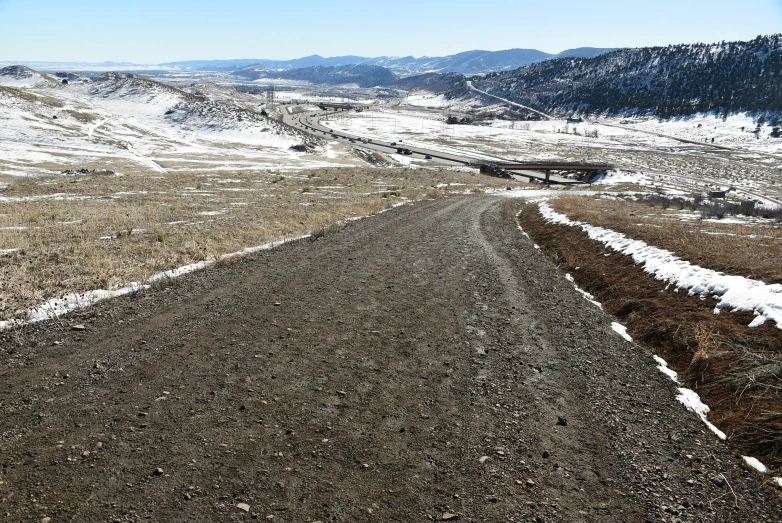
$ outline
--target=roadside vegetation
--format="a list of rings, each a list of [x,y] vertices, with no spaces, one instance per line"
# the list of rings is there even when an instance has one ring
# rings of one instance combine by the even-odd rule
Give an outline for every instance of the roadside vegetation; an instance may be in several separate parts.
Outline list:
[[[571,219],[614,230],[630,237],[672,252],[681,258],[700,266],[729,274],[757,279],[770,283],[782,283],[782,265],[779,261],[782,250],[782,223],[778,218],[778,211],[750,210],[754,216],[739,214],[740,204],[725,204],[706,201],[698,203],[680,198],[670,198],[653,195],[643,196],[637,200],[623,199],[607,195],[593,198],[565,197],[551,201],[551,205],[558,212],[565,214]]]
[[[559,267],[573,276],[577,285],[595,296],[607,312],[616,316],[636,342],[664,358],[678,374],[682,384],[696,391],[711,409],[709,420],[727,434],[730,441],[741,453],[756,457],[767,465],[782,467],[782,337],[773,321],[756,328],[747,327],[754,317],[751,313],[724,312],[714,315],[714,301],[674,291],[645,273],[630,257],[612,251],[577,228],[546,223],[535,204],[526,204],[519,216],[520,225]],[[733,223],[702,218],[701,212],[661,205],[659,201],[634,201],[591,197],[565,197],[549,202],[554,209],[570,218],[624,233],[628,236],[671,251],[690,262],[713,269],[775,283],[782,281],[778,260],[782,254],[782,230],[774,220],[744,218]]]
[[[297,173],[268,171],[169,175],[138,174],[14,179],[5,177],[0,184],[0,320],[20,317],[25,308],[75,292],[118,287],[131,282],[141,282],[156,273],[270,242],[320,231],[324,226],[347,218],[372,214],[402,202],[440,197],[451,193],[505,186],[507,182],[477,174],[444,170],[328,168]]]

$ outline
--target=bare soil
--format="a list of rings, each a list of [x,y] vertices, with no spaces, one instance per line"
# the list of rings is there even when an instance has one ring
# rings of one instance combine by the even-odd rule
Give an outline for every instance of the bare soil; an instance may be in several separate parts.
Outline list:
[[[782,521],[782,499],[675,399],[674,384],[658,373],[650,354],[611,331],[612,317],[585,302],[558,270],[519,233],[514,216],[519,203],[494,196],[472,195],[421,202],[357,222],[312,241],[304,240],[193,275],[166,286],[101,304],[90,311],[0,336],[0,519],[11,521],[235,521],[262,519],[278,522],[437,521],[595,521]]]

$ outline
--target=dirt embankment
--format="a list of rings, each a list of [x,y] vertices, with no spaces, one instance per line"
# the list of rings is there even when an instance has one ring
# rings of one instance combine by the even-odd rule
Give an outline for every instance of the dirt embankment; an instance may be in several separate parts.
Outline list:
[[[674,385],[658,373],[650,355],[611,331],[612,318],[587,303],[517,229],[514,216],[518,203],[492,196],[476,195],[416,203],[333,231],[186,277],[169,286],[103,303],[88,312],[0,336],[0,519],[7,521],[245,521],[263,519],[276,522],[441,521],[535,521],[558,522],[653,521],[779,521],[782,501],[691,413],[674,400]]]
[[[778,469],[782,464],[782,401],[779,397],[781,368],[778,355],[782,352],[782,336],[772,321],[752,330],[746,326],[755,318],[752,313],[725,312],[714,315],[714,300],[703,300],[667,288],[667,284],[648,275],[628,257],[613,251],[575,227],[545,223],[536,205],[525,205],[519,217],[520,225],[562,270],[571,274],[579,286],[595,296],[607,312],[617,317],[636,341],[664,358],[686,386],[695,390],[710,408],[709,420],[727,434],[731,445],[741,453],[756,457],[765,464]]]

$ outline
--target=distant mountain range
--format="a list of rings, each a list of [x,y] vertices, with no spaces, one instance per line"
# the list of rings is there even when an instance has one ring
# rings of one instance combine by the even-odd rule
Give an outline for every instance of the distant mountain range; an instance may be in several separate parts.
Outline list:
[[[168,67],[173,67],[190,70],[215,71],[231,71],[251,66],[263,67],[272,70],[289,70],[316,67],[338,67],[352,65],[370,65],[384,67],[401,77],[434,72],[442,73],[457,72],[470,75],[509,70],[546,60],[567,57],[593,57],[616,49],[583,47],[552,54],[533,49],[515,49],[496,51],[473,50],[443,57],[392,57],[384,56],[372,58],[352,55],[326,58],[316,55],[290,60],[245,59],[231,60],[210,60],[171,62],[157,65]]]
[[[397,76],[387,68],[366,64],[353,64],[337,66],[314,66],[287,70],[271,69],[262,66],[252,65],[231,71],[232,75],[250,81],[268,78],[304,81],[317,84],[339,85],[344,84],[353,84],[363,87],[385,86],[392,84],[397,81]]]
[[[552,54],[533,49],[513,49],[497,51],[474,50],[442,57],[394,57],[384,56],[371,58],[353,55],[326,57],[315,55],[289,60],[253,59],[209,60],[198,60],[171,62],[156,64],[138,64],[130,62],[104,62],[98,63],[76,62],[21,62],[24,65],[40,71],[74,70],[85,71],[106,71],[111,70],[134,71],[151,71],[169,69],[177,69],[195,71],[217,71],[230,72],[250,66],[261,67],[271,70],[291,70],[318,67],[338,67],[354,65],[370,65],[384,67],[400,77],[412,76],[427,73],[443,73],[456,72],[468,75],[484,74],[492,72],[513,70],[523,66],[547,60],[566,57],[593,57],[616,49],[583,47]],[[14,65],[20,62],[0,62],[0,67],[7,65]]]

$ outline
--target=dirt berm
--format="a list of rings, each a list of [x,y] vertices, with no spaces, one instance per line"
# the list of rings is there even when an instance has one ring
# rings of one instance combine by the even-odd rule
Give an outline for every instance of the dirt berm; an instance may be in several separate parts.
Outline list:
[[[418,203],[354,223],[314,241],[302,240],[197,274],[150,291],[100,304],[90,311],[0,337],[0,521],[242,521],[255,519],[285,522],[544,521],[548,522],[779,521],[782,508],[778,492],[753,473],[691,413],[675,400],[675,384],[656,370],[652,357],[611,330],[611,318],[584,300],[516,227],[514,201],[482,194]]]

